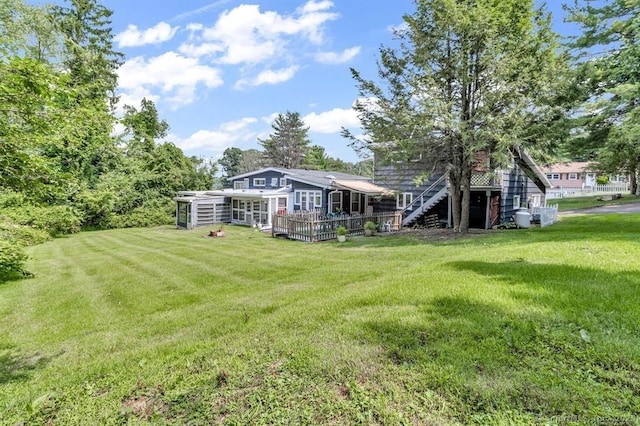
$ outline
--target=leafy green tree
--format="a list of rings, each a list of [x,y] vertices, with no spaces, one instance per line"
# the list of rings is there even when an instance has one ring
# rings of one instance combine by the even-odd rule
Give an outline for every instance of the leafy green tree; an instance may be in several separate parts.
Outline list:
[[[564,62],[558,54],[557,38],[551,29],[551,17],[542,8],[534,9],[534,0],[417,0],[414,14],[403,17],[406,27],[397,31],[398,47],[381,47],[379,65],[379,81],[366,80],[358,71],[352,69],[352,74],[357,83],[360,99],[355,106],[367,137],[362,141],[346,131],[342,131],[356,149],[373,150],[386,161],[425,158],[425,175],[434,169],[445,170],[451,188],[460,189],[451,191],[454,230],[465,233],[469,227],[470,181],[479,153],[490,160],[489,171],[508,160],[512,149],[519,144],[546,149],[542,142],[553,142],[563,134],[554,132],[551,123],[564,116],[564,110],[554,102],[564,86]]]
[[[128,105],[124,105],[124,117],[120,120],[130,138],[127,143],[127,149],[130,155],[142,155],[143,153],[150,154],[155,150],[155,140],[166,137],[169,127],[168,123],[164,120],[159,118],[159,114],[153,101],[143,98],[141,102],[140,110]]]
[[[230,147],[225,149],[222,156],[218,162],[222,169],[223,175],[223,185],[228,187],[229,183],[229,178],[240,174],[242,174],[239,172],[243,154],[243,151],[239,148],[234,147]]]
[[[113,51],[113,37],[110,19],[112,12],[93,0],[68,0],[66,4],[53,6],[49,10],[51,19],[63,46],[60,58],[49,58],[50,63],[59,63],[67,77],[66,82],[69,92],[68,96],[59,99],[56,107],[60,120],[56,130],[44,147],[44,151],[49,158],[59,161],[62,171],[70,175],[78,187],[88,186],[90,188],[95,185],[100,175],[110,170],[119,160],[121,153],[117,150],[116,141],[111,135],[114,119],[111,109],[117,99],[114,95],[117,84],[117,76],[116,71],[122,60],[122,54]]]
[[[640,72],[638,66],[640,62],[640,27],[639,23],[640,1],[612,0],[599,3],[576,0],[573,6],[568,8],[571,21],[581,24],[583,33],[574,39],[570,46],[576,53],[578,82],[582,92],[580,115],[571,153],[595,159],[601,172],[608,173],[628,173],[632,178],[631,193],[638,193],[637,179],[640,172],[640,101]]]
[[[248,149],[242,151],[242,157],[240,163],[238,167],[238,173],[242,174],[254,171],[268,166],[268,163],[264,153],[262,151],[255,149]]]
[[[306,126],[299,113],[289,111],[284,114],[278,114],[272,126],[273,131],[267,139],[263,140],[259,139],[259,143],[264,149],[264,154],[270,166],[288,168],[297,168],[301,166],[307,153],[310,141],[307,135],[309,128]]]
[[[61,176],[55,162],[43,155],[41,147],[47,139],[48,135],[56,131],[57,113],[55,106],[57,98],[65,96],[65,91],[61,90],[64,77],[56,73],[47,65],[32,59],[15,57],[8,61],[0,61],[0,171],[0,189],[17,191],[27,193],[35,199],[48,200],[56,190],[55,186]]]

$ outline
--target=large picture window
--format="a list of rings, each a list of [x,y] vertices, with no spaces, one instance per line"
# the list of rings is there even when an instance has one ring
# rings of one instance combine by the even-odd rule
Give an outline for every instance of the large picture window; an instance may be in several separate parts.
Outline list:
[[[321,208],[322,196],[321,191],[308,191],[296,190],[295,193],[294,204],[300,207],[300,210],[312,210]]]

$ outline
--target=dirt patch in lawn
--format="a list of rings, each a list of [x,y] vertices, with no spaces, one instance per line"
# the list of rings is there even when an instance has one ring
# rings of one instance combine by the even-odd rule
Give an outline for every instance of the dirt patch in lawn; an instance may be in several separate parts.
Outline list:
[[[395,233],[397,235],[409,236],[430,241],[439,241],[444,242],[457,240],[463,238],[471,238],[483,236],[500,231],[496,230],[473,229],[469,229],[467,234],[454,232],[452,228],[405,228]]]

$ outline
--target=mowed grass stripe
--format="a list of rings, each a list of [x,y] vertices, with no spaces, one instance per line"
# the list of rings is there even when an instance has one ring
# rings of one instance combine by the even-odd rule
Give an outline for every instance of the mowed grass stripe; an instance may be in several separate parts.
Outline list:
[[[0,285],[1,310],[18,322],[0,325],[0,333],[43,320],[33,313],[42,310],[52,289],[84,306],[49,305],[50,317],[65,322],[65,310],[75,309],[71,322],[85,314],[92,320],[85,331],[74,324],[61,325],[57,334],[10,332],[11,355],[23,361],[37,353],[49,357],[45,363],[25,372],[22,380],[7,378],[0,388],[0,423],[33,422],[122,424],[143,422],[187,424],[295,424],[516,424],[549,423],[568,412],[584,423],[598,419],[624,419],[640,407],[640,338],[637,334],[638,247],[640,222],[637,217],[570,218],[550,228],[507,231],[442,243],[411,235],[353,239],[343,245],[332,242],[310,244],[274,239],[248,228],[225,227],[226,238],[204,239],[204,230],[179,231],[167,228],[121,230],[78,235],[33,248],[35,279]],[[142,296],[120,308],[102,300],[104,290],[133,288],[131,294]],[[150,417],[123,409],[124,401],[148,398]],[[29,315],[17,313],[31,292]]]

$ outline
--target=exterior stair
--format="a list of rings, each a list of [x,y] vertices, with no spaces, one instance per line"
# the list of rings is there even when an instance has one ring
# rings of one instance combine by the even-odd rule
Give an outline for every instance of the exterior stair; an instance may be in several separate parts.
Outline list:
[[[448,191],[445,174],[436,180],[407,206],[403,211],[403,226],[409,226],[427,212],[448,195]]]

